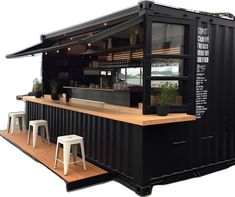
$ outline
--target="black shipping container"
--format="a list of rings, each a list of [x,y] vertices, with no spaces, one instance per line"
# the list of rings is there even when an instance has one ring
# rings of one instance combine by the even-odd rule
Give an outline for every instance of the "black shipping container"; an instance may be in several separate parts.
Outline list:
[[[178,81],[182,98],[182,105],[176,106],[171,106],[171,112],[186,112],[197,117],[195,121],[146,126],[139,126],[88,115],[69,112],[65,110],[57,110],[51,107],[45,107],[43,115],[39,113],[39,117],[48,119],[53,133],[52,137],[55,142],[60,133],[56,133],[55,129],[59,131],[68,130],[91,131],[90,135],[95,137],[86,141],[87,156],[92,162],[117,174],[117,179],[125,185],[131,188],[141,195],[150,194],[153,185],[168,183],[189,178],[196,177],[229,167],[235,163],[235,127],[234,123],[235,103],[235,24],[234,19],[224,18],[207,13],[193,12],[182,9],[178,9],[156,4],[149,1],[143,1],[136,6],[87,23],[42,36],[42,43],[17,53],[6,56],[10,58],[38,53],[43,53],[42,73],[45,93],[47,89],[47,80],[49,80],[50,64],[51,59],[46,55],[52,51],[61,50],[77,43],[78,41],[63,42],[63,40],[79,35],[99,31],[92,36],[81,41],[85,44],[95,42],[140,23],[144,30],[143,53],[143,114],[155,114],[155,107],[151,103],[151,84],[155,81]],[[183,62],[180,74],[176,76],[151,76],[151,65],[160,59],[169,59],[176,62],[179,60]],[[73,120],[77,120],[77,124],[72,126],[67,122],[59,128],[53,124],[53,118],[47,116],[53,111],[53,116],[73,117]],[[163,46],[157,40],[153,41],[154,29],[161,26],[167,36]],[[33,115],[41,112],[37,111],[38,104],[27,103],[27,111],[29,119],[34,119]],[[179,46],[180,32],[175,39],[171,33],[179,31],[181,25],[183,29],[183,38]],[[87,61],[87,55],[85,59],[73,58],[70,62]],[[103,31],[105,23],[111,26]],[[52,59],[59,57],[53,55]],[[165,23],[168,27],[162,27]]]

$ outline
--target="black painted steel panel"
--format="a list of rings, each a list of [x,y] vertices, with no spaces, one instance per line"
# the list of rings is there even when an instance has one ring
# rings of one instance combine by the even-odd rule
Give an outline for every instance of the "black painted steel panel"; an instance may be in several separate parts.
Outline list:
[[[85,150],[87,159],[104,168],[128,179],[128,181],[136,185],[141,185],[142,179],[141,173],[143,160],[141,155],[142,149],[142,127],[136,125],[128,124],[121,122],[90,115],[53,107],[30,102],[26,102],[27,120],[29,121],[35,119],[43,119],[48,121],[50,136],[51,141],[55,143],[58,136],[72,134],[76,134],[84,137]]]
[[[86,154],[87,159],[97,165],[107,170],[116,174],[117,180],[134,190],[139,194],[149,194],[153,185],[167,183],[198,176],[226,168],[234,164],[235,160],[234,143],[234,134],[232,130],[225,133],[208,125],[208,121],[203,121],[176,123],[149,126],[143,127],[103,118],[90,115],[30,102],[26,102],[27,116],[29,120],[41,118],[48,121],[50,132],[50,137],[53,142],[56,142],[56,138],[61,135],[74,134],[80,135],[84,137]]]
[[[170,182],[178,180],[175,176],[182,177],[178,179],[188,178],[198,176],[218,170],[222,169],[234,164],[235,156],[235,130],[234,126],[235,100],[235,62],[234,58],[235,48],[235,31],[234,27],[226,26],[223,24],[205,23],[209,26],[210,34],[210,59],[207,72],[208,87],[207,111],[201,118],[190,124],[182,123],[153,126],[144,128],[143,137],[146,144],[143,146],[145,159],[144,168],[150,179],[152,180],[152,184],[160,184]],[[157,159],[153,160],[153,154]],[[186,176],[181,174],[187,174]]]

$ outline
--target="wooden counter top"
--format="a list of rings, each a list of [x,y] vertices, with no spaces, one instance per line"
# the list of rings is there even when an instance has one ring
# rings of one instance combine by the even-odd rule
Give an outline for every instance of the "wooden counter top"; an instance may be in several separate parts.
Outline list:
[[[129,112],[121,110],[123,108],[121,107],[120,106],[120,110],[116,107],[109,107],[109,109],[108,109],[101,104],[96,106],[97,105],[87,104],[84,102],[78,103],[80,102],[71,102],[71,101],[66,103],[64,99],[60,99],[59,101],[54,101],[47,97],[48,98],[36,98],[33,96],[24,96],[22,100],[41,104],[69,110],[78,112],[92,115],[105,118],[119,121],[142,126],[154,125],[172,123],[177,122],[181,122],[192,121],[196,120],[196,117],[192,115],[189,115],[185,113],[172,113],[166,116],[150,115],[143,115],[139,113],[134,113],[139,109],[131,108],[130,108]]]

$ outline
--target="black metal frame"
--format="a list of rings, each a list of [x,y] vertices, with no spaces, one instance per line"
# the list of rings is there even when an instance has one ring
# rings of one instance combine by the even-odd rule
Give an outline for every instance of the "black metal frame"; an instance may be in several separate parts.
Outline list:
[[[196,41],[193,35],[196,35],[195,30],[195,23],[193,20],[183,19],[178,19],[171,17],[166,17],[155,15],[151,12],[147,12],[145,18],[145,32],[144,55],[144,63],[143,86],[143,114],[151,114],[156,113],[156,107],[150,105],[151,85],[151,80],[178,80],[183,82],[187,81],[186,87],[183,87],[183,103],[187,103],[187,105],[177,106],[171,106],[171,112],[186,112],[194,115],[194,107],[193,103],[194,99],[194,94],[193,90],[194,86],[193,80],[194,82],[193,71],[195,66],[194,61],[195,56],[194,54]],[[151,54],[152,42],[152,24],[155,22],[175,24],[185,25],[185,45],[184,54],[180,55],[155,55]],[[184,72],[185,76],[171,77],[161,77],[151,76],[151,58],[163,58],[180,59],[184,60]]]

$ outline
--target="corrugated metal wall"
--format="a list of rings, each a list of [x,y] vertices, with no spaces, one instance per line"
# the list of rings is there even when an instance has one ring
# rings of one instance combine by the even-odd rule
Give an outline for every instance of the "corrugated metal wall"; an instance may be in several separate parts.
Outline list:
[[[47,119],[50,132],[50,137],[53,142],[56,142],[57,137],[61,135],[76,134],[84,137],[86,157],[96,162],[107,169],[122,175],[131,182],[135,183],[140,181],[139,175],[140,175],[142,167],[141,166],[143,161],[141,155],[140,157],[141,149],[140,136],[142,132],[142,127],[99,117],[49,106],[30,102],[26,102],[27,120],[42,119]]]
[[[210,59],[207,72],[208,88],[207,111],[201,118],[191,123],[177,123],[145,127],[143,133],[146,145],[144,145],[145,165],[146,172],[144,172],[153,183],[164,182],[165,177],[173,175],[180,172],[183,173],[189,171],[194,174],[195,169],[200,169],[209,166],[217,165],[226,166],[225,162],[230,163],[235,160],[235,124],[234,120],[235,110],[235,28],[216,24],[209,24],[210,34]]]
[[[221,25],[210,24],[210,60],[208,70],[208,109],[206,114],[203,119],[196,122],[196,128],[195,132],[200,132],[203,143],[203,145],[200,150],[204,159],[202,159],[202,165],[227,160],[235,157],[234,153],[235,145],[234,141],[235,141],[234,117],[235,107],[234,108],[235,99],[234,95],[235,91],[235,63],[234,59],[235,51],[235,33],[234,28]]]

